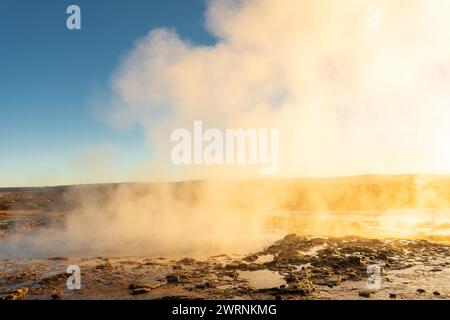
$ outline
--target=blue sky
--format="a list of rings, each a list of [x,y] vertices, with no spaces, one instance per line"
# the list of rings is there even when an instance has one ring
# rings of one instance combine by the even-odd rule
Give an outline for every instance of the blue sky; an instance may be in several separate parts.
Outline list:
[[[122,166],[124,172],[147,157],[151,151],[138,127],[128,131],[117,131],[96,117],[91,102],[99,95],[108,94],[110,77],[118,65],[121,58],[132,48],[135,41],[157,27],[173,27],[181,37],[197,44],[210,44],[213,40],[204,29],[204,13],[206,5],[203,0],[133,0],[129,1],[85,0],[66,1],[55,0],[26,1],[22,0],[1,0],[0,5],[0,112],[1,116],[0,135],[0,186],[14,186],[75,183],[82,182],[70,168],[70,163],[82,153],[97,146],[111,146],[120,151],[114,161]],[[82,30],[67,30],[66,25],[66,9],[72,3],[81,7]],[[116,179],[127,178],[118,174]]]

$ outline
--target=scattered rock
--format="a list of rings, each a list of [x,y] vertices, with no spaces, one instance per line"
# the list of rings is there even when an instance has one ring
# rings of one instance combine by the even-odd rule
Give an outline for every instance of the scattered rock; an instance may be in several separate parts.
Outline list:
[[[201,289],[207,290],[206,289],[214,287],[214,284],[210,281],[208,280],[200,284],[198,284],[197,283],[196,288]]]
[[[134,295],[144,294],[150,292],[151,290],[151,289],[143,287],[144,288],[137,288],[133,290],[131,294]]]
[[[264,265],[259,264],[255,263],[251,263],[251,264],[246,265],[246,268],[245,269],[249,271],[254,271],[261,270],[265,269]],[[242,269],[244,269],[243,267]]]
[[[440,259],[448,253],[448,247],[443,247],[427,242],[399,240],[381,241],[354,237],[342,238],[314,238],[299,236],[292,234],[259,252],[251,254],[246,257],[232,256],[220,260],[210,259],[198,261],[190,258],[172,260],[168,259],[164,262],[157,262],[157,258],[118,260],[113,259],[114,264],[108,259],[94,260],[85,273],[94,284],[103,286],[111,284],[115,276],[119,277],[125,272],[131,271],[130,278],[137,283],[131,283],[126,294],[145,294],[163,285],[164,290],[157,290],[158,296],[169,293],[174,296],[178,293],[188,295],[190,299],[201,296],[202,298],[219,297],[231,298],[236,295],[241,295],[244,299],[255,297],[282,299],[299,299],[311,293],[319,286],[324,292],[333,294],[335,290],[325,290],[324,285],[333,288],[347,282],[345,294],[367,298],[376,298],[375,291],[356,285],[367,277],[367,266],[377,264],[389,271],[400,270],[411,264],[423,263],[427,273],[443,271],[445,266]],[[12,290],[22,283],[23,286],[33,283],[28,290],[19,289],[12,292],[2,291],[3,299],[19,299],[29,295],[33,297],[58,299],[62,297],[70,297],[70,293],[64,291],[67,274],[63,273],[58,274],[48,273],[47,269],[28,267],[15,270],[15,274],[7,273],[0,278]],[[272,284],[267,286],[249,287],[239,276],[240,271],[255,271],[262,270],[277,272],[286,280],[285,284]],[[414,281],[404,281],[405,277],[392,279],[401,286],[406,283],[413,290]],[[403,295],[386,292],[383,297],[390,299],[404,299]],[[149,273],[155,276],[155,284],[144,284]],[[442,293],[428,289],[431,296],[446,297],[446,293]],[[153,266],[159,267],[135,271],[138,267]],[[65,257],[54,257],[47,260],[64,261]],[[416,293],[417,297],[427,291],[419,288]],[[269,261],[260,258],[269,254],[273,260]],[[432,288],[435,283],[429,283],[428,288]],[[385,282],[393,282],[387,276]],[[131,269],[122,265],[132,265]],[[118,284],[123,289],[123,281]],[[61,288],[62,292],[57,292],[57,288]],[[437,257],[434,261],[433,254]]]
[[[62,273],[60,273],[50,276],[44,278],[39,281],[40,284],[48,285],[52,284],[63,283],[67,280],[66,279],[71,275],[64,272]]]
[[[195,259],[189,258],[184,258],[180,260],[179,259],[178,264],[191,265],[196,263]]]
[[[134,295],[142,294],[150,292],[150,291],[158,288],[162,285],[158,283],[152,284],[139,284],[131,283],[128,288],[132,290],[131,294]]]
[[[361,297],[369,298],[372,293],[371,291],[367,290],[363,290],[359,291],[358,295]]]
[[[148,284],[137,284],[133,283],[129,285],[129,289],[135,290],[136,289],[144,288],[153,289],[159,288],[161,285],[160,283]]]
[[[296,281],[298,280],[297,276],[293,274],[290,274],[284,277],[284,278],[287,283],[297,282]]]
[[[132,283],[127,287],[132,290],[135,289],[143,287],[143,285]]]
[[[304,261],[301,259],[302,257],[298,250],[290,248],[289,248],[286,250],[281,251],[275,258],[277,262],[278,261],[290,263],[294,263]]]
[[[166,274],[166,279],[168,283],[178,283],[179,281],[179,276],[175,274],[168,274],[167,276]]]
[[[237,279],[239,277],[239,273],[235,271],[229,271],[231,272],[226,272],[224,275],[229,277],[233,279]]]
[[[247,264],[237,261],[233,261],[225,266],[225,269],[232,270],[244,270],[248,269],[248,268]]]
[[[23,288],[19,288],[11,292],[7,295],[3,297],[0,297],[0,300],[21,300],[26,297],[29,291],[29,288],[25,287],[21,287]]]
[[[104,263],[106,264],[101,264],[96,266],[95,269],[98,272],[103,272],[101,271],[112,269],[112,265],[109,263]]]
[[[250,262],[254,262],[258,259],[258,255],[256,254],[252,254],[254,255],[250,255],[244,258],[243,260]]]
[[[6,277],[7,280],[16,282],[19,281],[23,281],[29,279],[35,278],[39,276],[39,273],[34,271],[30,272],[25,272],[17,274],[14,274],[10,276]]]
[[[59,300],[61,297],[61,295],[57,293],[53,293],[52,295],[51,293],[51,298],[54,300]]]
[[[335,277],[333,277],[329,279],[320,280],[316,283],[319,285],[322,285],[327,286],[330,288],[332,288],[341,284],[342,278],[339,276]]]

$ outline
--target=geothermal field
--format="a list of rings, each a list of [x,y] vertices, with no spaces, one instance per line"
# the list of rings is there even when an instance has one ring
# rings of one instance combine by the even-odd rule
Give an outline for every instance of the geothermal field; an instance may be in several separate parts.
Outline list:
[[[290,299],[450,299],[450,176],[424,175],[399,175],[395,176],[361,176],[325,179],[283,179],[196,181],[171,183],[86,185],[38,188],[0,188],[0,299]],[[70,287],[72,272],[67,272],[70,265],[80,269],[80,288]]]

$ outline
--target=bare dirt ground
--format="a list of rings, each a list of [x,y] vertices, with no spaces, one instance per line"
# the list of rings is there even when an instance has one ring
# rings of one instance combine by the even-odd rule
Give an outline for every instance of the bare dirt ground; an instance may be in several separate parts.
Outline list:
[[[24,196],[23,192],[0,193],[0,299],[450,299],[450,245],[446,240],[449,228],[448,211],[434,216],[431,211],[423,215],[431,221],[424,220],[417,224],[419,234],[437,235],[418,238],[410,236],[404,238],[315,235],[316,228],[303,228],[306,233],[301,235],[290,234],[279,236],[277,241],[261,244],[260,249],[245,255],[223,254],[207,257],[187,256],[163,256],[87,256],[81,255],[34,257],[17,257],[7,250],[9,241],[19,235],[32,235],[35,231],[50,225],[59,225],[63,221],[67,204],[62,202],[59,192],[52,191]],[[334,226],[344,224],[347,229],[355,223],[379,235],[380,221],[368,214],[366,221],[359,218],[353,223],[350,215],[328,214],[318,223],[323,226],[327,223]],[[278,215],[270,220],[271,227],[288,224],[296,231],[298,225],[310,225],[305,212],[292,215]],[[66,268],[71,265],[79,265],[81,272],[81,290],[68,290]],[[381,273],[379,287],[368,287],[368,266],[378,265]]]
[[[0,259],[0,299],[450,299],[450,246],[421,240],[407,240],[391,239],[379,240],[356,237],[326,238],[307,237],[291,234],[259,251],[246,256],[222,255],[199,259],[189,258],[139,257],[51,257],[44,259]],[[81,270],[81,290],[69,290],[66,283],[68,276],[65,271],[69,265],[78,265]],[[380,288],[369,289],[367,268],[371,264],[381,268]],[[31,222],[21,216],[15,225],[15,231],[40,224]],[[48,215],[40,218],[46,220]]]

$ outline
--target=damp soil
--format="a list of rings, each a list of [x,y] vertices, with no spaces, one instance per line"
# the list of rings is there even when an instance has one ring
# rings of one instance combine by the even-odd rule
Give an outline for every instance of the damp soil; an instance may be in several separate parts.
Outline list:
[[[43,259],[0,259],[0,299],[450,299],[450,245],[430,242],[425,240],[384,239],[369,239],[355,236],[341,237],[309,237],[290,234],[274,243],[248,255],[222,255],[199,259],[188,257],[173,258],[157,257],[54,257]],[[69,265],[79,265],[81,272],[81,289],[69,290],[66,285],[70,275],[65,272]],[[376,287],[369,281],[368,266],[380,267],[380,279]]]
[[[62,226],[65,214],[71,208],[61,200],[60,192],[39,193],[32,190],[32,195],[25,197],[23,191],[0,193],[0,299],[14,300],[25,299],[283,299],[438,299],[450,299],[450,232],[449,209],[408,210],[409,224],[405,224],[405,212],[382,213],[374,212],[348,212],[319,214],[308,212],[295,212],[269,213],[267,232],[274,241],[265,242],[248,254],[236,255],[231,253],[206,257],[190,256],[86,256],[67,253],[68,256],[19,257],[7,252],[9,238],[26,235],[32,238],[35,231],[44,228],[58,228]],[[69,265],[78,265],[81,271],[81,289],[69,290],[66,282],[71,280],[66,272]],[[351,230],[360,231],[368,237],[350,236],[343,237],[320,234],[328,225],[336,230]],[[368,273],[374,265],[380,270],[374,286],[373,274]],[[394,238],[387,226],[391,226],[397,234],[404,229],[400,237]],[[286,235],[285,230],[298,232]]]

